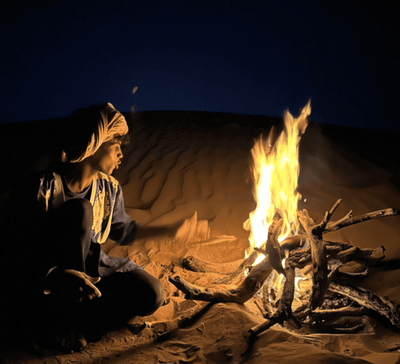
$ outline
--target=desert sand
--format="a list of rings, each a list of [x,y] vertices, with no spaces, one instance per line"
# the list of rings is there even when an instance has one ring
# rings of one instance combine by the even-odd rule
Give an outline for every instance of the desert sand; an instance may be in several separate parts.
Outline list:
[[[152,316],[134,318],[125,329],[107,333],[100,341],[89,343],[83,352],[66,354],[47,352],[38,355],[19,345],[1,354],[2,363],[256,363],[381,363],[390,364],[400,362],[400,331],[378,317],[365,317],[365,328],[353,334],[315,332],[305,327],[297,331],[289,325],[276,325],[262,334],[250,346],[247,331],[264,320],[254,299],[243,304],[218,303],[206,308],[199,317],[174,330],[175,319],[194,309],[207,306],[205,302],[188,300],[168,280],[169,276],[178,275],[197,285],[209,286],[221,275],[216,273],[195,273],[182,268],[182,259],[191,255],[219,267],[221,272],[232,271],[241,263],[248,245],[248,232],[243,229],[243,223],[255,207],[250,170],[250,151],[254,141],[261,133],[267,134],[273,125],[279,130],[281,118],[216,113],[167,111],[163,112],[138,112],[133,114],[130,127],[131,143],[123,149],[124,157],[122,166],[113,173],[123,187],[126,209],[130,216],[144,226],[164,226],[186,221],[182,236],[175,238],[160,236],[142,239],[127,247],[118,247],[110,240],[102,248],[111,255],[129,257],[163,282],[167,303]],[[300,144],[300,165],[299,190],[303,197],[298,208],[306,208],[317,222],[339,197],[343,200],[335,215],[337,220],[351,210],[356,215],[390,207],[400,208],[400,169],[397,151],[398,135],[381,132],[319,124],[311,122]],[[1,126],[1,154],[3,171],[7,171],[9,178],[3,178],[0,186],[3,192],[12,185],[12,181],[35,170],[45,168],[55,156],[58,136],[62,134],[65,119]],[[369,275],[360,284],[400,305],[400,218],[396,216],[363,223],[330,234],[329,240],[350,243],[361,248],[385,247],[385,260],[377,267],[369,270]]]

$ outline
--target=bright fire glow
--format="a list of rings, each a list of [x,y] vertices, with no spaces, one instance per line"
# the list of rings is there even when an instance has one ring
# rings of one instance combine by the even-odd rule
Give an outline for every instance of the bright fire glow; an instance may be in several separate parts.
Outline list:
[[[287,110],[284,114],[284,129],[274,144],[271,146],[272,134],[265,141],[261,135],[255,143],[251,151],[253,160],[252,173],[254,184],[253,193],[257,208],[249,214],[249,219],[244,222],[244,228],[250,231],[249,239],[251,248],[247,251],[248,255],[255,247],[259,247],[267,240],[269,227],[277,214],[283,219],[281,234],[278,239],[279,242],[298,233],[299,223],[297,216],[298,201],[301,197],[297,190],[298,180],[300,170],[299,161],[299,142],[306,129],[308,122],[307,118],[311,112],[310,100],[302,110],[298,118],[294,118]]]

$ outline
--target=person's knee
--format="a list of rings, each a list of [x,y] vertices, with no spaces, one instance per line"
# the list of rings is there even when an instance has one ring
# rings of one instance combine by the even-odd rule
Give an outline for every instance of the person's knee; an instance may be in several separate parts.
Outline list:
[[[146,297],[142,297],[145,299],[141,302],[145,303],[138,312],[138,316],[147,316],[152,314],[158,310],[162,306],[164,302],[164,288],[160,281],[154,277],[151,276],[147,279],[150,280],[150,284],[148,286],[147,292],[143,292]]]
[[[62,214],[67,216],[69,221],[76,227],[82,228],[82,233],[84,233],[91,229],[93,221],[93,208],[91,204],[88,200],[84,199],[71,199],[64,203],[63,208]]]
[[[155,282],[155,284],[153,306],[153,313],[161,307],[164,303],[164,288],[160,281],[158,279],[156,284]]]
[[[151,293],[148,298],[148,304],[145,308],[145,312],[143,312],[141,316],[146,316],[150,315],[154,313],[163,305],[164,301],[164,288],[161,283],[161,282],[155,279],[156,282],[153,283],[153,289]]]
[[[88,200],[84,199],[72,199],[67,201],[66,201],[63,206],[65,210],[65,213],[69,213],[73,212],[73,213],[78,215],[79,216],[84,217],[87,215],[93,215],[93,208],[91,204]]]
[[[51,259],[56,261],[57,265],[69,264],[68,268],[79,270],[84,270],[84,262],[90,249],[91,241],[91,232],[93,221],[93,208],[89,201],[82,199],[72,199],[67,201],[52,213],[49,220],[49,231],[46,240],[51,242],[51,252],[48,253],[52,255]]]
[[[135,316],[149,316],[158,310],[164,304],[164,288],[160,281],[144,270],[138,269],[133,271],[124,273],[116,273],[104,278],[96,285],[102,293],[102,297],[97,300],[92,300],[98,302],[108,312],[113,310],[118,306],[118,312],[114,312],[113,319],[125,322]]]

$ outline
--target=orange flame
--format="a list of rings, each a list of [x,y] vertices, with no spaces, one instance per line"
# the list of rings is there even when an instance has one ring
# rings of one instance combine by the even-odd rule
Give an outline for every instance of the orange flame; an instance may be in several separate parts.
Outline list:
[[[283,219],[282,229],[278,241],[282,241],[288,237],[297,234],[299,227],[299,222],[297,216],[298,201],[301,197],[297,190],[298,180],[300,170],[299,161],[299,142],[308,125],[308,117],[311,112],[311,104],[309,100],[302,110],[298,118],[294,118],[287,109],[284,114],[284,129],[272,147],[271,143],[272,137],[271,133],[265,142],[262,136],[255,143],[251,151],[253,162],[252,175],[254,183],[253,194],[256,204],[256,209],[249,214],[249,219],[244,222],[243,228],[250,231],[249,240],[251,248],[247,251],[248,255],[255,247],[259,247],[267,240],[269,227],[277,214]]]

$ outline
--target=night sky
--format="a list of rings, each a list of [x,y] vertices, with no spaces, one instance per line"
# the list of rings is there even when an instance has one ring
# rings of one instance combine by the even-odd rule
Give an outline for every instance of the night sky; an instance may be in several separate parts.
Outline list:
[[[0,75],[1,123],[47,119],[68,116],[74,109],[108,101],[121,111],[129,111],[133,105],[137,111],[154,110],[180,110],[224,112],[257,115],[278,116],[287,108],[294,114],[311,98],[313,110],[311,120],[326,123],[384,130],[400,131],[397,108],[399,101],[400,34],[398,25],[400,18],[400,2],[356,0],[319,1],[315,0],[200,0],[114,0],[110,1],[58,0],[27,1],[3,0],[1,4]],[[135,85],[139,90],[132,94]]]

